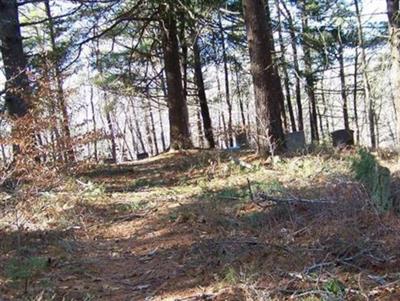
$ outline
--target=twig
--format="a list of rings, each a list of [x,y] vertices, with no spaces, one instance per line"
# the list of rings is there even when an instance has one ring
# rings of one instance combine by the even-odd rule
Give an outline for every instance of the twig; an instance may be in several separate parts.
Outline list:
[[[257,194],[258,199],[259,198],[263,201],[267,201],[277,203],[296,203],[313,204],[317,203],[318,204],[335,204],[336,202],[335,201],[316,199],[311,199],[291,198],[276,198],[268,195],[264,193],[261,193]]]
[[[246,178],[247,180],[248,188],[251,201],[254,202],[254,198],[251,186],[250,180],[247,178]]]

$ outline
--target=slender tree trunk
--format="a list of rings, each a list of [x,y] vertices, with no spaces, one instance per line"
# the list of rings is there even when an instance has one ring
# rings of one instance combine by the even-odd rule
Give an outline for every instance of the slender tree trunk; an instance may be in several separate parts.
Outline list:
[[[354,70],[354,77],[353,82],[354,80],[353,100],[354,119],[356,130],[356,142],[358,145],[360,138],[360,131],[358,119],[358,107],[357,103],[358,85],[358,56],[359,58],[358,50],[358,46],[356,46],[355,51]]]
[[[396,127],[397,147],[400,147],[400,23],[399,0],[387,0],[387,8],[388,16],[390,27],[390,42],[391,46],[392,66],[392,81],[394,101],[395,106],[396,118]]]
[[[370,136],[371,146],[374,150],[376,147],[376,140],[374,110],[374,104],[371,98],[371,89],[367,71],[367,61],[364,43],[364,38],[361,18],[358,0],[354,0],[356,11],[358,27],[358,35],[359,43],[361,50],[361,61],[365,95],[364,95],[367,106],[369,125]]]
[[[63,80],[60,68],[60,61],[58,51],[56,44],[55,30],[54,23],[50,7],[49,0],[45,0],[46,13],[48,20],[50,41],[54,58],[53,65],[55,76],[57,99],[58,97],[58,104],[62,114],[62,126],[66,149],[66,156],[69,161],[75,161],[75,156],[72,143],[71,137],[71,133],[69,123],[69,119],[65,97],[63,87]]]
[[[7,157],[4,144],[0,144],[2,156],[3,164],[4,167],[7,163]]]
[[[301,12],[303,41],[302,45],[304,54],[304,59],[306,87],[306,92],[308,96],[309,102],[310,125],[311,131],[311,138],[313,142],[319,142],[318,121],[316,104],[315,89],[314,84],[315,80],[312,67],[311,49],[305,40],[306,40],[308,28],[308,14],[305,7],[305,0],[301,1]]]
[[[198,108],[196,111],[197,124],[198,136],[198,140],[199,146],[200,148],[204,148],[204,137],[202,125],[202,120],[201,116],[200,111]]]
[[[203,123],[205,137],[207,140],[210,148],[215,148],[215,143],[213,134],[212,125],[208,104],[205,91],[201,60],[200,51],[198,43],[198,39],[196,36],[193,47],[194,61],[194,65],[195,79],[197,87],[199,101]]]
[[[161,21],[163,47],[165,68],[167,84],[167,100],[169,111],[170,133],[170,143],[171,149],[186,149],[192,147],[189,130],[188,110],[184,95],[181,72],[180,68],[179,49],[177,35],[176,20],[175,20],[173,8],[169,7],[167,9],[165,4],[161,4],[161,9],[162,23]]]
[[[341,87],[342,109],[343,113],[344,127],[346,130],[350,130],[349,123],[348,110],[347,95],[346,80],[345,76],[344,63],[344,49],[341,34],[341,29],[339,26],[338,33],[338,42],[339,46],[338,50],[339,72]]]
[[[97,136],[97,127],[96,114],[94,102],[94,89],[92,85],[90,87],[90,104],[92,116],[93,130],[96,136],[94,139],[93,143],[94,147],[94,157],[96,162],[98,162],[98,155]]]
[[[274,70],[272,58],[272,50],[269,44],[272,39],[269,35],[268,25],[266,21],[269,16],[266,19],[265,3],[261,0],[244,0],[243,5],[247,34],[247,38],[249,47],[250,59],[256,105],[257,125],[257,136],[260,154],[265,155],[269,152],[273,153],[275,149],[282,146],[284,139],[281,116],[281,104],[284,100],[275,98],[280,94],[276,85],[276,79],[274,75]]]
[[[279,75],[279,71],[277,61],[275,54],[275,46],[273,36],[272,21],[270,17],[270,13],[269,4],[267,0],[265,3],[265,7],[267,30],[268,42],[267,40],[268,45],[267,46],[270,50],[272,58],[273,68],[272,79],[273,77],[273,84],[275,88],[272,92],[274,93],[273,98],[274,98],[280,101],[280,105],[281,115],[283,123],[283,127],[284,131],[287,131],[288,127],[285,107],[284,100],[284,96],[281,81],[281,79]]]
[[[137,153],[138,153],[138,149],[135,135],[136,133],[134,129],[132,118],[132,115],[130,114],[128,108],[125,113],[125,118],[127,122],[128,129],[130,133],[131,138],[132,150],[133,148],[132,160],[136,159],[135,158],[134,154]]]
[[[136,130],[136,134],[139,140],[140,144],[140,145],[142,148],[142,152],[146,153],[147,152],[143,138],[142,132],[141,131],[139,122],[135,107],[134,108],[134,104],[132,98],[130,98],[130,100],[132,111],[133,119],[135,123]]]
[[[240,67],[238,66],[235,67],[236,81],[236,88],[238,97],[239,107],[241,119],[243,130],[247,129],[246,128],[246,120],[244,110],[243,100],[242,98],[240,85],[239,74]]]
[[[114,163],[118,162],[117,161],[117,149],[115,137],[115,133],[112,120],[111,113],[112,108],[109,108],[106,100],[105,115],[108,129],[109,133],[109,138],[111,145],[111,155]],[[107,97],[106,93],[104,93],[105,99],[107,99]]]
[[[164,125],[162,115],[161,103],[159,101],[158,104],[158,113],[160,122],[161,138],[163,150],[164,153],[167,149],[166,145],[165,136]],[[161,85],[164,97],[167,99],[167,94],[164,76],[164,71],[161,75]]]
[[[321,83],[321,98],[324,109],[323,114],[325,120],[326,128],[328,132],[329,133],[330,133],[329,120],[328,115],[327,117],[328,109],[327,104],[325,96],[324,87],[325,71],[322,72]]]
[[[293,62],[295,74],[295,89],[296,101],[298,117],[298,130],[303,132],[304,128],[303,111],[302,105],[301,94],[301,82],[300,69],[297,48],[297,44],[296,31],[291,13],[286,6],[284,1],[282,0],[280,1],[285,11],[287,19],[289,26],[289,32],[291,44],[293,58]]]
[[[220,113],[223,126],[223,134],[225,146],[228,147],[229,145],[226,125],[225,120],[225,115],[223,107],[223,103],[220,103],[220,106],[222,106],[222,109],[220,109]],[[221,85],[220,81],[219,72],[219,66],[217,62],[216,64],[216,76],[217,82],[218,100],[222,99]]]
[[[159,150],[157,139],[157,132],[156,130],[154,116],[152,107],[150,99],[148,99],[148,110],[150,121],[151,126],[152,138],[154,145],[155,155],[157,155],[160,153]]]
[[[149,115],[145,113],[147,112],[143,112],[145,128],[146,136],[147,140],[147,144],[150,150],[150,154],[153,155],[155,154],[154,147],[153,148],[154,142],[152,138],[152,133],[150,125],[149,116]]]
[[[219,14],[218,16],[219,20],[218,24],[220,33],[222,49],[223,63],[224,71],[225,87],[225,91],[226,101],[228,109],[228,132],[229,146],[232,147],[233,145],[233,138],[232,117],[232,105],[230,97],[229,73],[228,66],[228,59],[227,55],[225,37],[224,30],[222,24],[221,15]]]
[[[286,50],[284,43],[282,32],[281,17],[281,13],[279,7],[279,0],[275,0],[275,5],[277,6],[278,18],[278,31],[281,54],[280,59],[281,57],[281,62],[284,78],[284,84],[286,95],[286,101],[288,109],[291,126],[292,131],[295,132],[296,130],[296,123],[291,100],[290,85],[290,80],[287,68],[287,63],[285,58]]]
[[[229,145],[227,137],[227,130],[225,118],[224,112],[222,110],[221,115],[221,117],[223,128],[224,137],[225,147],[229,147]]]

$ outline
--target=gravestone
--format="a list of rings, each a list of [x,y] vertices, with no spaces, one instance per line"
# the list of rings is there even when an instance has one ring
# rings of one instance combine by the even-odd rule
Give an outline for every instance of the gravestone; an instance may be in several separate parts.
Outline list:
[[[245,132],[243,132],[236,135],[236,145],[241,148],[244,148],[248,146],[248,141],[247,136]]]
[[[343,129],[341,130],[337,130],[331,133],[332,141],[334,147],[340,147],[342,148],[348,146],[353,146],[354,144],[354,131],[350,130]]]
[[[113,157],[112,159],[111,157],[109,158],[104,158],[103,160],[104,164],[115,164],[116,162]]]
[[[144,153],[137,153],[137,160],[141,160],[149,158],[149,154],[146,152],[142,152]]]
[[[287,133],[285,137],[286,146],[286,150],[291,153],[299,152],[304,150],[306,148],[306,144],[304,131],[297,131],[295,132]]]

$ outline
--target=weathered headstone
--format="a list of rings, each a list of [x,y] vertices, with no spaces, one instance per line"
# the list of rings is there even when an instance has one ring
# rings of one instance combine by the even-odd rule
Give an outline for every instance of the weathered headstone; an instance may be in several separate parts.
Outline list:
[[[343,129],[341,130],[337,130],[331,133],[332,141],[334,147],[340,147],[353,146],[354,144],[354,131],[350,130]]]
[[[146,152],[142,152],[144,153],[137,153],[137,160],[141,160],[145,159],[149,157],[149,154]]]
[[[304,131],[295,131],[297,132],[293,132],[286,134],[285,138],[286,146],[286,150],[291,153],[303,151],[306,147],[305,136]]]
[[[116,162],[113,157],[112,159],[111,157],[109,158],[104,158],[103,160],[104,164],[115,164]]]
[[[248,146],[248,141],[247,134],[244,132],[242,132],[236,135],[236,142],[237,146],[241,147],[239,148],[244,148]]]

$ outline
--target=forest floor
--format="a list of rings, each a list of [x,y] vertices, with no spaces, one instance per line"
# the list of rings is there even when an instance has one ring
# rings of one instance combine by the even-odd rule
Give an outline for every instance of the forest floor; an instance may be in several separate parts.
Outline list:
[[[182,153],[167,153],[154,158],[129,164],[98,166],[67,180],[55,191],[43,193],[35,201],[13,204],[4,195],[0,205],[0,300],[217,300],[400,300],[400,219],[392,214],[378,214],[370,204],[362,186],[354,180],[349,168],[349,153],[323,153],[277,159],[274,163],[257,159],[253,154],[245,152],[235,153],[203,151],[189,151]],[[269,197],[277,198],[277,202],[265,201]]]

